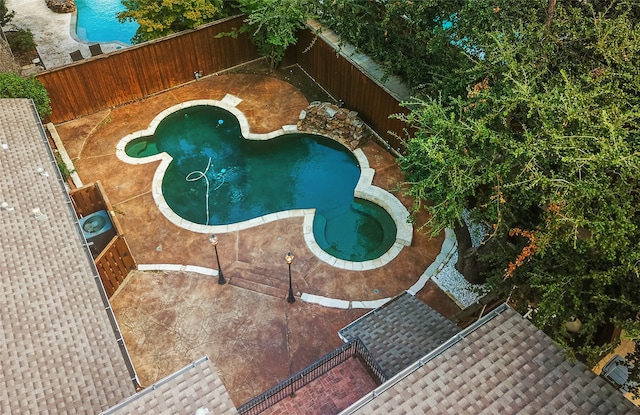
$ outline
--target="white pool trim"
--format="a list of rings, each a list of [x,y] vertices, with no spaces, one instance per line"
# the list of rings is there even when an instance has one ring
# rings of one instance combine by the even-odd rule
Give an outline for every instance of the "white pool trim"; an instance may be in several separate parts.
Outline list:
[[[438,284],[437,277],[444,267],[449,265],[451,259],[457,248],[457,243],[453,229],[445,228],[445,239],[441,247],[441,251],[434,261],[422,274],[418,281],[405,291],[411,295],[415,296],[419,291],[423,289],[428,281],[432,278]],[[299,298],[304,302],[319,305],[324,307],[342,309],[374,309],[380,307],[389,301],[394,297],[389,297],[373,300],[348,300],[323,296],[302,292]],[[218,276],[218,270],[197,266],[177,264],[138,264],[138,270],[143,271],[183,271],[196,273],[207,276]]]
[[[235,107],[243,100],[228,93],[222,100],[194,100],[184,102],[166,109],[158,114],[145,130],[136,131],[122,138],[116,146],[116,155],[123,162],[135,165],[161,161],[152,180],[152,195],[160,212],[172,223],[179,227],[193,232],[206,234],[215,233],[227,233],[247,229],[285,218],[304,217],[303,233],[306,244],[313,254],[324,262],[334,267],[347,270],[362,271],[381,267],[389,263],[399,254],[403,247],[412,245],[413,228],[409,220],[410,213],[395,196],[383,189],[371,184],[376,171],[371,168],[364,152],[359,149],[352,151],[360,164],[361,175],[354,191],[354,196],[377,204],[386,210],[395,222],[397,229],[395,242],[390,249],[374,260],[358,262],[348,261],[334,257],[321,249],[317,243],[313,234],[313,221],[316,209],[295,209],[273,213],[249,220],[227,225],[203,225],[192,222],[178,216],[168,205],[162,193],[162,182],[164,175],[172,160],[171,156],[164,152],[159,154],[142,158],[134,158],[127,155],[125,151],[126,146],[130,141],[141,137],[153,135],[162,120],[173,113],[192,106],[216,106],[231,112],[238,119],[243,137],[250,140],[268,140],[285,134],[298,132],[297,125],[287,125],[277,130],[264,134],[250,133],[248,121],[244,114]]]

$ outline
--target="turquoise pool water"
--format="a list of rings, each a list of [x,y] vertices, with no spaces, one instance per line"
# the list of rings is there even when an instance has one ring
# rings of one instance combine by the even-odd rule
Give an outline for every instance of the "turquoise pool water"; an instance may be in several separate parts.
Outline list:
[[[342,145],[326,137],[303,133],[288,134],[264,141],[247,140],[242,137],[239,122],[233,114],[219,107],[205,106],[194,106],[172,113],[159,124],[153,137],[139,137],[126,145],[125,152],[131,157],[141,158],[165,152],[173,158],[165,173],[162,184],[162,193],[167,203],[176,214],[192,222],[205,225],[221,225],[237,223],[272,213],[294,209],[316,208],[313,228],[315,239],[322,249],[338,258],[358,262],[378,258],[394,244],[396,235],[396,224],[383,208],[374,203],[354,197],[354,190],[360,176],[360,168],[354,155]]]
[[[127,44],[131,44],[131,40],[139,26],[134,22],[129,22],[121,23],[117,20],[116,15],[125,9],[120,0],[76,0],[77,15],[76,30],[77,36],[84,41],[93,43],[110,42],[118,41]]]

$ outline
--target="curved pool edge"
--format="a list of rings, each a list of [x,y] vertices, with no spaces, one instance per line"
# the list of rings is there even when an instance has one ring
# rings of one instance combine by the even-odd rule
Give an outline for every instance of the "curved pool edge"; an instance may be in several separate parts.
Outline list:
[[[238,120],[242,135],[245,139],[252,140],[268,140],[284,134],[298,132],[296,125],[286,125],[278,129],[268,133],[254,133],[250,132],[249,123],[243,112],[235,107],[243,101],[239,98],[230,94],[226,94],[222,100],[216,100],[206,99],[186,101],[167,108],[154,117],[146,129],[137,131],[127,135],[120,140],[116,146],[116,154],[119,159],[130,164],[145,164],[149,162],[158,160],[162,154],[141,158],[134,158],[127,155],[125,151],[126,144],[136,138],[153,135],[163,119],[174,113],[187,108],[195,106],[216,106],[233,114]]]
[[[421,275],[417,282],[407,289],[402,291],[414,296],[422,289],[430,279],[438,274],[449,262],[457,248],[457,243],[454,231],[446,227],[445,232],[445,237],[440,252],[435,259]],[[375,300],[348,300],[318,295],[310,293],[302,292],[300,298],[304,302],[330,308],[343,309],[374,309],[380,307],[392,299],[394,297],[388,297]],[[214,269],[191,265],[171,264],[138,264],[137,269],[141,271],[182,271],[198,273],[207,276],[218,276],[218,271]]]
[[[457,249],[457,241],[453,229],[445,228],[445,237],[440,252],[436,258],[422,274],[418,280],[409,288],[403,291],[413,296],[423,289],[428,281],[439,273],[449,262]],[[301,300],[308,303],[319,305],[330,308],[347,309],[375,309],[382,306],[395,297],[388,297],[376,300],[347,300],[323,296],[307,293],[301,293]]]
[[[403,247],[411,245],[413,234],[413,228],[408,220],[410,215],[408,211],[397,198],[387,191],[371,184],[376,170],[370,168],[368,160],[363,151],[359,148],[352,151],[360,164],[361,175],[354,191],[355,197],[373,202],[387,211],[396,224],[396,241],[389,249],[376,259],[358,262],[349,261],[332,256],[323,250],[317,242],[313,233],[313,225],[314,215],[305,215],[303,230],[304,238],[307,246],[314,255],[324,262],[336,268],[355,271],[364,271],[378,268],[386,265],[399,255]]]
[[[160,212],[172,223],[181,228],[198,233],[226,233],[244,230],[282,219],[297,217],[304,217],[303,226],[303,236],[308,248],[317,258],[336,268],[354,271],[365,271],[385,266],[398,256],[404,246],[410,246],[412,241],[413,228],[409,221],[410,214],[398,199],[387,191],[371,184],[376,171],[370,167],[367,157],[361,149],[350,150],[355,156],[360,165],[361,175],[354,191],[354,197],[371,201],[387,211],[396,224],[396,241],[389,249],[376,259],[358,262],[349,261],[332,256],[320,248],[313,234],[313,221],[316,209],[293,209],[269,214],[245,221],[224,225],[204,225],[192,222],[177,215],[169,206],[162,193],[162,184],[163,178],[172,160],[171,156],[164,152],[141,158],[130,157],[125,150],[127,144],[134,139],[153,135],[164,118],[180,110],[194,106],[217,106],[232,113],[239,121],[242,136],[251,140],[268,140],[289,133],[298,132],[296,125],[288,125],[266,134],[250,133],[248,119],[235,107],[243,100],[228,93],[222,100],[196,100],[186,101],[163,110],[153,119],[145,130],[140,130],[127,135],[120,140],[116,146],[116,156],[125,163],[137,165],[160,161],[152,180],[152,195]]]
[[[360,165],[361,173],[359,180],[354,191],[354,197],[364,199],[372,202],[380,206],[387,211],[394,221],[397,229],[396,238],[396,242],[405,246],[410,246],[413,238],[413,227],[410,221],[410,214],[407,208],[392,194],[386,190],[372,184],[373,178],[376,171],[369,166],[368,158],[360,148],[352,150]]]

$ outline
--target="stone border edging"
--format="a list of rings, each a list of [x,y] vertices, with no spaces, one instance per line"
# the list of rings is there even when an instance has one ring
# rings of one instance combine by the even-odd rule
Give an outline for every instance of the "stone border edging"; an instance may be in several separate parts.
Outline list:
[[[457,247],[457,242],[455,238],[455,234],[451,229],[445,228],[445,238],[440,253],[433,262],[423,273],[419,279],[413,286],[406,290],[409,294],[415,296],[426,284],[429,279],[438,274],[443,267],[448,264]],[[352,300],[351,301],[320,296],[306,293],[302,293],[301,297],[302,301],[323,306],[344,309],[355,308],[374,309],[380,307],[389,301],[394,297],[389,297],[377,300],[362,301]]]
[[[417,282],[407,290],[410,294],[415,296],[426,284],[427,281],[432,277],[438,274],[449,262],[451,258],[456,251],[457,247],[457,242],[454,231],[445,227],[445,240],[444,240],[439,254],[431,265],[425,271]]]
[[[426,285],[427,281],[438,273],[449,261],[456,249],[457,245],[454,232],[447,228],[445,231],[445,240],[442,245],[440,253],[429,267],[425,270],[420,278],[413,286],[406,290],[409,294],[414,296]],[[326,307],[342,309],[374,309],[380,307],[389,301],[394,297],[389,297],[376,300],[346,300],[322,296],[303,292],[300,297],[305,303],[320,305]],[[137,269],[141,271],[181,271],[198,273],[207,276],[218,276],[218,271],[214,269],[199,266],[176,264],[138,264]]]
[[[60,155],[62,161],[66,165],[70,175],[70,177],[77,188],[83,187],[83,184],[72,161],[67,152],[54,124],[49,122],[46,127],[50,134],[52,139],[55,143],[56,149]]]

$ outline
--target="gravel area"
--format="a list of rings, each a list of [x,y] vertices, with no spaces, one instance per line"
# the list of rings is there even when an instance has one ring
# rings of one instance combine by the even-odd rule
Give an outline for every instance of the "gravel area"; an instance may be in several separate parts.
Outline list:
[[[463,308],[465,308],[475,303],[483,294],[481,291],[484,285],[474,285],[467,282],[463,275],[458,272],[455,268],[458,256],[455,252],[450,258],[449,262],[432,278],[440,288],[446,292]]]
[[[475,303],[478,299],[484,295],[484,285],[477,285],[471,284],[454,268],[458,258],[457,250],[438,273],[432,277],[433,281],[442,289],[447,292],[463,309]],[[469,214],[465,211],[463,217],[469,230],[473,246],[475,247],[480,245],[486,233],[486,228],[482,225],[469,222]]]

